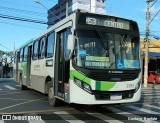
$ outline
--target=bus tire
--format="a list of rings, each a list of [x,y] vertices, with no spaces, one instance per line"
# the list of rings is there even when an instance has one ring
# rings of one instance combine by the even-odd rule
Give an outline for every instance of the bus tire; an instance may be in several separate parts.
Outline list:
[[[48,82],[45,84],[45,95],[48,96],[49,86],[49,84],[52,84]]]
[[[48,98],[49,104],[53,107],[56,105],[57,99],[56,99],[54,94],[54,90],[53,85],[52,87],[50,83],[49,86],[50,84],[48,92]]]
[[[20,83],[20,89],[22,90],[26,90],[27,88],[24,84],[23,86],[22,77],[20,74],[19,85]]]
[[[23,82],[20,82],[20,89],[22,90],[26,90],[28,88],[26,86],[21,83]]]

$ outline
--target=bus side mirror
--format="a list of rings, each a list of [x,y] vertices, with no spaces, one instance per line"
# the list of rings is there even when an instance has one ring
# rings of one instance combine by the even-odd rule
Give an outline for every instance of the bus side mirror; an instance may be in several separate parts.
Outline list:
[[[73,35],[69,34],[71,35],[68,35],[68,41],[67,45],[68,55],[68,59],[71,59],[72,57],[74,46]]]

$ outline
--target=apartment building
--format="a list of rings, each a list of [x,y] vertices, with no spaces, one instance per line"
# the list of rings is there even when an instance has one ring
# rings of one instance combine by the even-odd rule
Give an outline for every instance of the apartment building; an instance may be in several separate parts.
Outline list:
[[[91,12],[101,14],[106,14],[106,5],[104,0],[68,0],[68,5],[67,3],[66,5],[66,2],[67,0],[58,0],[58,4],[57,4],[51,8],[48,12],[48,28],[56,23],[60,20],[64,19],[66,16],[66,6],[67,4],[68,6],[68,14],[70,14],[74,12],[75,11],[79,10],[85,12]]]

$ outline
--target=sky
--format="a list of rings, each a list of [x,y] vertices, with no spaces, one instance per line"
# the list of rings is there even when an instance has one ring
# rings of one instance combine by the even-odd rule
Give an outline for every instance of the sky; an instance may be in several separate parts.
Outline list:
[[[0,0],[0,46],[0,50],[7,51],[13,51],[14,47],[14,42],[17,49],[19,47],[27,41],[39,35],[44,31],[47,29],[47,25],[43,24],[38,24],[29,22],[25,22],[3,18],[1,16],[11,16],[30,19],[35,20],[47,22],[47,10],[39,4],[35,3],[34,0]],[[146,25],[146,0],[106,0],[106,13],[110,15],[113,15],[130,19],[138,22],[139,28],[142,39],[145,35]],[[160,37],[160,13],[159,13],[150,25],[150,33],[152,39],[154,35]],[[58,0],[40,0],[41,3],[49,9],[53,6],[58,3]],[[151,14],[151,18],[155,15],[158,10],[160,10],[160,0],[157,0],[157,1],[151,9],[150,8]]]

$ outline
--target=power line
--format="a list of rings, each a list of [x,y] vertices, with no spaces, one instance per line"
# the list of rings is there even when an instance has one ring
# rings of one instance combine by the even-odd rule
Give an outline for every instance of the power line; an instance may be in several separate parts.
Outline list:
[[[7,4],[15,5],[18,6],[22,6],[20,7],[24,6],[27,7],[25,6],[30,7],[36,9],[34,8],[39,9],[41,8],[39,7],[37,7],[29,5],[23,4],[24,2],[23,3],[17,2],[19,3],[15,2],[9,2],[5,0],[4,2],[4,0],[0,0],[0,2]],[[57,3],[58,0],[51,0],[55,3]]]
[[[1,15],[12,16],[17,17],[17,14],[19,18],[28,18],[33,20],[37,20],[47,22],[47,17],[43,18],[41,18],[43,17],[39,18],[35,16],[29,16],[29,14],[25,14],[25,15],[20,13],[20,14],[13,12],[8,13],[1,11],[0,12]]]
[[[47,23],[43,21],[35,20],[24,18],[17,17],[5,15],[0,14],[0,18],[4,18],[9,19],[22,21],[36,23],[43,24],[47,24]]]
[[[7,23],[7,22],[0,21],[0,23],[6,24],[9,25],[21,27],[26,28],[30,28],[40,30],[46,30],[44,29],[31,26],[33,27],[28,26],[20,25],[19,25],[11,23]]]
[[[35,20],[33,19],[38,20],[36,19],[41,20],[36,17],[37,18],[33,18],[36,16],[41,17],[39,16],[44,17],[46,17],[45,21],[47,18],[47,12],[46,14],[44,13],[37,12],[33,11],[30,11],[22,9],[18,9],[6,7],[0,6],[0,14],[10,16],[15,16],[19,15],[20,17],[20,15],[24,17],[22,18],[26,17],[24,18],[29,18]],[[31,16],[29,17],[25,16],[27,15]]]
[[[21,12],[25,13],[41,16],[39,15],[43,16],[46,16],[47,14],[48,13],[43,13],[32,11],[27,10],[23,9],[20,9],[7,7],[0,6],[0,9],[7,11],[12,11],[13,13],[13,11],[21,13],[23,13]]]

